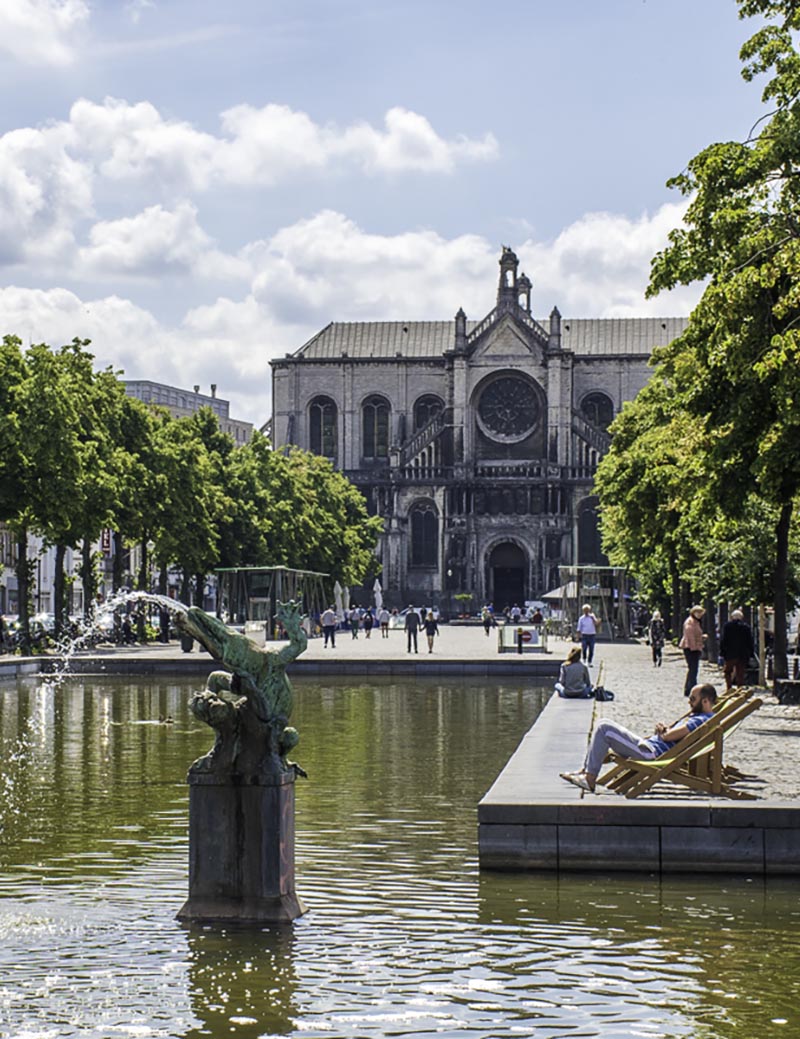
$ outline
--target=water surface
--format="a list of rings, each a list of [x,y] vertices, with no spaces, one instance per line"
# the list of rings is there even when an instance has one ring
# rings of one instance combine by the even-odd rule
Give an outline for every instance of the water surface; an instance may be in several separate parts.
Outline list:
[[[212,744],[211,731],[193,720],[185,704],[196,681],[137,683],[107,679],[50,690],[31,682],[0,688],[0,1035],[19,1037],[311,1037],[455,1036],[462,1037],[703,1037],[709,1039],[767,1039],[800,1034],[800,947],[796,883],[758,879],[478,874],[476,804],[539,711],[545,693],[507,684],[489,687],[480,682],[363,685],[298,683],[294,721],[302,735],[295,755],[311,775],[297,787],[297,886],[311,912],[289,928],[188,930],[173,920],[187,893],[187,765]]]

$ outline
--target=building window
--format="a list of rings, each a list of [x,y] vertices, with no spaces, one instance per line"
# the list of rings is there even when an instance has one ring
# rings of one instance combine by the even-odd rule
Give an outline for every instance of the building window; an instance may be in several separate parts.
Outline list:
[[[525,379],[514,375],[503,375],[488,382],[481,392],[477,408],[478,424],[484,434],[496,442],[517,443],[533,433],[539,424],[541,409],[538,396],[532,384]]]
[[[431,420],[435,416],[441,413],[443,409],[443,403],[440,398],[433,395],[425,395],[417,399],[414,405],[414,432],[418,431],[428,424]]]
[[[335,402],[327,397],[320,396],[313,399],[309,407],[309,440],[311,452],[335,460],[337,456],[337,408]]]
[[[389,441],[390,409],[388,403],[384,398],[373,396],[366,400],[362,409],[362,456],[366,459],[380,459],[388,457],[389,449]]]
[[[410,514],[411,528],[411,567],[429,567],[434,568],[438,566],[438,541],[439,529],[438,518],[435,508],[432,503],[425,503],[414,506]]]
[[[614,416],[614,407],[612,401],[604,392],[593,392],[584,397],[581,403],[581,413],[589,422],[600,429],[607,430]]]

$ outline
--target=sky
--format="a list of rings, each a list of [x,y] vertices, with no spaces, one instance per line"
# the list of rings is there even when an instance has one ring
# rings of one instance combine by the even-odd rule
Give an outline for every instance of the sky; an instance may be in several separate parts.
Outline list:
[[[533,284],[533,316],[545,318],[555,304],[567,318],[687,315],[701,292],[697,285],[645,300],[650,261],[682,218],[686,202],[665,183],[714,140],[744,139],[762,111],[759,85],[743,83],[737,52],[758,25],[738,20],[735,0],[458,0],[27,0],[2,0],[0,7],[0,333],[54,345],[88,337],[98,365],[188,389],[216,384],[235,417],[263,425],[271,410],[269,360],[293,352],[330,321],[449,320],[461,306],[471,320],[483,317],[494,304],[502,244],[513,247]]]

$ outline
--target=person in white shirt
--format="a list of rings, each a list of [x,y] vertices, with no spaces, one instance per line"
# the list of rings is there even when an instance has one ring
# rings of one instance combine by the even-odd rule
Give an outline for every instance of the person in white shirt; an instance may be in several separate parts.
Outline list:
[[[324,639],[324,644],[323,648],[327,648],[329,640],[332,648],[335,648],[335,632],[337,621],[334,607],[330,606],[323,613],[320,619],[323,631]]]
[[[582,608],[582,614],[577,623],[577,630],[581,639],[582,657],[585,662],[591,665],[593,660],[595,641],[600,622],[593,612],[590,605],[584,604]]]
[[[388,610],[383,606],[378,615],[378,619],[380,626],[382,638],[388,638],[389,625],[391,616]]]

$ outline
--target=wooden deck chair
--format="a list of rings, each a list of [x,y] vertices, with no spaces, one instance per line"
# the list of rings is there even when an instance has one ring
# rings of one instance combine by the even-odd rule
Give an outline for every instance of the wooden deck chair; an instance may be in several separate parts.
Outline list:
[[[732,699],[730,708],[716,713],[667,752],[656,759],[649,760],[613,757],[614,765],[610,772],[600,777],[597,782],[629,798],[636,797],[652,788],[655,783],[664,780],[708,793],[733,798],[754,799],[754,795],[736,789],[723,776],[723,739],[764,702],[759,698]],[[708,767],[692,773],[690,761],[708,755]]]
[[[628,764],[631,759],[622,758],[610,752],[606,759],[606,763],[613,763],[612,768],[597,781],[615,791],[623,784],[626,776],[631,778],[636,770]],[[714,716],[722,717],[749,699],[755,690],[747,687],[742,687],[719,695],[714,707]],[[715,767],[713,763],[714,749],[712,745],[705,754],[698,752],[697,756],[691,758],[688,766],[691,773],[703,777],[708,777],[712,775]],[[743,778],[742,773],[732,767],[722,764],[722,778],[728,782],[734,782]],[[668,727],[674,728],[686,720],[690,715],[684,714]]]

